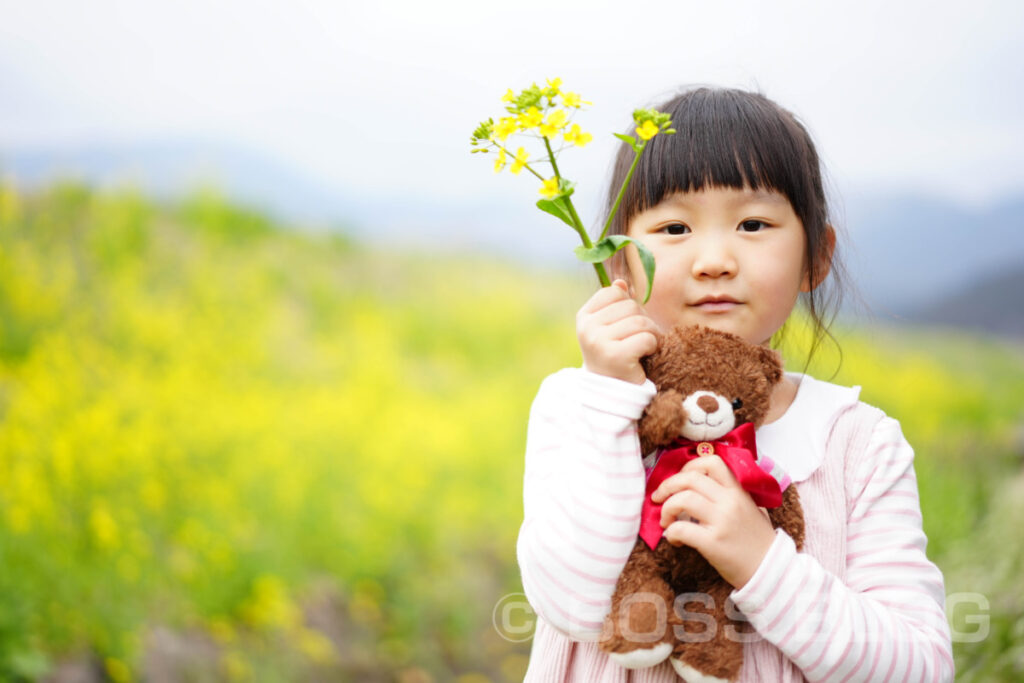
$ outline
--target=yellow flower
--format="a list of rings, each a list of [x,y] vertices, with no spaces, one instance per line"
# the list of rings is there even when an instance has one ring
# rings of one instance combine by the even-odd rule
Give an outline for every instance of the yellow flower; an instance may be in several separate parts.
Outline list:
[[[105,548],[114,548],[119,546],[120,536],[118,524],[106,505],[101,503],[94,503],[89,519],[89,524],[94,537],[98,545]]]
[[[253,583],[252,594],[243,605],[243,617],[251,624],[258,627],[271,628],[275,627],[292,628],[301,623],[299,610],[289,594],[287,586],[283,580],[276,576],[270,575],[260,575]]]
[[[221,617],[214,617],[209,621],[207,629],[215,641],[222,645],[236,641],[237,634],[234,627],[228,619]]]
[[[494,128],[493,137],[501,141],[505,141],[509,135],[515,133],[518,129],[517,121],[515,117],[502,117]]]
[[[327,664],[333,662],[338,656],[332,641],[318,631],[301,625],[297,630],[296,638],[299,649],[313,662],[319,664]]]
[[[132,680],[131,668],[125,662],[119,659],[111,657],[107,657],[104,661],[104,665],[107,673],[112,680],[119,683]]]
[[[498,155],[495,161],[494,168],[494,172],[497,173],[501,171],[505,167],[507,160],[506,153],[504,148],[500,148]]]
[[[544,181],[539,191],[542,195],[549,199],[554,197],[559,194],[559,186],[557,177],[552,177]]]
[[[556,94],[560,92],[560,87],[562,84],[562,79],[558,78],[552,79],[547,79],[548,87],[555,91]]]
[[[9,529],[13,532],[19,534],[27,532],[31,525],[31,515],[29,510],[23,505],[13,505],[7,509],[7,520]]]
[[[512,89],[508,89],[501,99],[504,102],[512,102],[515,98],[515,94]]]
[[[580,147],[584,146],[592,140],[593,136],[589,133],[584,133],[578,124],[573,124],[570,130],[564,134],[565,141]]]
[[[659,132],[659,128],[652,120],[645,120],[641,125],[636,128],[636,132],[639,137],[644,140],[649,140]]]
[[[229,680],[234,681],[247,679],[251,677],[251,669],[245,658],[239,653],[235,651],[227,651],[222,655],[220,663],[226,674]]]
[[[522,113],[518,116],[518,123],[521,130],[527,130],[531,128],[539,126],[543,121],[543,116],[536,106],[531,106],[526,112]]]
[[[578,108],[585,104],[592,104],[592,102],[587,101],[583,101],[578,93],[568,92],[562,92],[562,104],[567,107]]]
[[[565,110],[559,109],[550,114],[546,123],[541,124],[539,127],[540,134],[545,137],[553,137],[566,125],[568,117]]]
[[[523,147],[520,147],[517,151],[512,165],[509,171],[514,174],[518,174],[526,164],[527,159],[529,155]]]

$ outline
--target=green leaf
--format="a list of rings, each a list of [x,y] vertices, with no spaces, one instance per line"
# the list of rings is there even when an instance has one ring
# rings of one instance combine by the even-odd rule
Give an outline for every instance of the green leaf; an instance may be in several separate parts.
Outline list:
[[[644,244],[624,235],[610,235],[596,243],[589,249],[583,246],[578,247],[574,250],[579,260],[590,263],[604,262],[628,244],[633,243],[637,249],[640,259],[643,266],[647,282],[647,286],[643,302],[646,303],[649,299],[652,291],[655,268],[655,261],[653,255]]]
[[[581,245],[575,248],[574,252],[576,253],[578,259],[584,262],[591,263],[597,263],[605,261],[615,253],[615,247],[606,239],[599,242],[590,248]]]
[[[647,283],[647,287],[643,301],[644,304],[649,300],[652,290],[655,271],[655,260],[653,255],[649,250],[642,242],[631,240],[637,249],[642,264],[645,272]]]
[[[596,243],[589,249],[583,246],[578,247],[574,250],[580,260],[585,262],[592,263],[602,262],[608,259],[618,251],[626,244],[632,241],[632,239],[623,235],[611,235],[603,239]]]
[[[536,204],[538,208],[560,219],[575,230],[576,228],[566,204],[566,200],[565,196],[559,196],[552,199],[539,199]]]
[[[632,136],[627,135],[623,134],[615,133],[613,135],[620,140],[631,146],[635,151],[637,146],[637,140]]]

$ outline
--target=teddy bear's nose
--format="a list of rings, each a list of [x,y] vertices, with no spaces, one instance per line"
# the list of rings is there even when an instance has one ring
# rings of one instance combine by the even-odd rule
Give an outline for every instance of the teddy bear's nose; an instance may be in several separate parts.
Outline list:
[[[706,394],[699,397],[697,401],[698,406],[707,413],[715,413],[719,408],[719,404],[716,398]]]

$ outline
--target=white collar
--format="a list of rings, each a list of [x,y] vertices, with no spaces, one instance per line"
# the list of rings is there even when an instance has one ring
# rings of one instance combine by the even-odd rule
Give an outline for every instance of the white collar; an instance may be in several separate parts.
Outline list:
[[[821,464],[824,458],[827,438],[835,422],[841,413],[859,401],[860,386],[845,387],[818,380],[810,376],[786,372],[786,376],[797,383],[797,393],[792,403],[781,417],[757,430],[756,437],[758,452],[767,456],[782,467],[795,483],[808,479]]]

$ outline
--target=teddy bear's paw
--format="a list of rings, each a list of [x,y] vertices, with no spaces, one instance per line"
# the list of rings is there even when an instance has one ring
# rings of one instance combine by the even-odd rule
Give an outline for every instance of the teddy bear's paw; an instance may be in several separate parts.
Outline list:
[[[629,652],[615,652],[609,653],[609,658],[615,663],[624,668],[631,669],[636,669],[652,667],[664,661],[671,653],[673,649],[672,643],[662,642],[650,648],[633,650]]]
[[[670,660],[672,666],[678,675],[688,683],[731,683],[729,679],[725,679],[705,674],[686,664],[677,658],[673,657]]]

